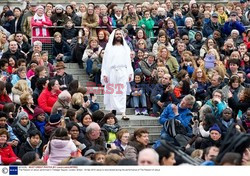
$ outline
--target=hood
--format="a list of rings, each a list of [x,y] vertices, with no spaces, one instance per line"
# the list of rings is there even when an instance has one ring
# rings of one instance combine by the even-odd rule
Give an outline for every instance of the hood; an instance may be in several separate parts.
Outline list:
[[[35,148],[39,148],[41,146],[42,142],[42,140],[40,140],[39,143]],[[27,141],[27,143],[34,149],[30,143],[30,138],[28,136]]]
[[[67,147],[68,144],[70,143],[71,139],[69,140],[63,140],[57,139],[53,139],[51,142],[51,146],[55,148],[59,148],[57,149]]]

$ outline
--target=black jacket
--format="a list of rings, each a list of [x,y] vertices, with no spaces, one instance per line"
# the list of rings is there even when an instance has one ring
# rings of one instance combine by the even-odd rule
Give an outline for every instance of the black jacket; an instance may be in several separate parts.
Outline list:
[[[67,86],[64,88],[67,88],[69,84],[73,81],[73,76],[70,74],[64,73],[63,76],[55,75],[55,77],[53,79],[59,80],[58,81],[61,86],[63,85]]]
[[[11,53],[11,51],[9,50],[4,53],[3,52],[2,58],[7,58],[7,59],[11,57],[9,56],[15,56],[17,60],[22,59],[20,58],[25,59],[26,59],[26,56],[18,49],[15,53]]]
[[[36,152],[39,156],[40,159],[43,155],[43,146],[44,146],[41,140],[40,141],[38,145],[34,148],[31,146],[30,142],[30,138],[27,138],[27,141],[21,145],[18,153],[18,157],[21,158],[22,158],[25,153],[32,151]]]

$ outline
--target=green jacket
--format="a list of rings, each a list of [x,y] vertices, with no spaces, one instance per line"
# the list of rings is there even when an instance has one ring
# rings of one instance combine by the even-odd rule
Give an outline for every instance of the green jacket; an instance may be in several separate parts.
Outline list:
[[[154,20],[153,22],[152,18],[149,18],[147,21],[146,18],[144,18],[140,20],[138,24],[138,26],[140,26],[141,27],[144,23],[145,27],[145,29],[144,27],[147,37],[149,37],[147,38],[154,37],[153,30],[154,24]]]

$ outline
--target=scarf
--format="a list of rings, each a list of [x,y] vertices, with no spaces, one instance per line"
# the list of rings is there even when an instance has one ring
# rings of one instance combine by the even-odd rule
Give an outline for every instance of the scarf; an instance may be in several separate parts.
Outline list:
[[[41,21],[46,21],[44,13],[42,16],[38,16],[37,13],[35,13],[34,18],[34,20]],[[37,36],[41,36],[40,31],[41,33],[40,28],[36,27],[38,28],[35,28],[36,37]],[[46,28],[44,27],[42,27],[42,36],[46,36],[47,32],[46,33]]]
[[[16,123],[18,127],[26,133],[27,133],[30,128],[31,122],[30,124],[30,120],[28,123],[25,127],[21,125],[19,121],[16,122]]]
[[[223,14],[219,14],[218,12],[218,20],[220,24],[224,24],[228,18],[227,14],[224,12]]]
[[[117,123],[113,125],[110,125],[105,123],[103,126],[103,128],[107,130],[109,132],[117,133],[120,127]]]
[[[118,16],[116,14],[114,15],[118,21],[119,20],[122,18],[122,15]]]

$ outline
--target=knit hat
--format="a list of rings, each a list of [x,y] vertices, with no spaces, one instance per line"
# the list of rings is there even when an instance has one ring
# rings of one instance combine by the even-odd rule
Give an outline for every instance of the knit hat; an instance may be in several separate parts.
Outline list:
[[[22,111],[18,113],[17,116],[17,120],[19,121],[24,117],[28,117],[28,114],[24,111]]]
[[[39,8],[40,9],[44,10],[44,7],[41,5],[40,5],[36,7],[36,12]]]
[[[63,6],[61,4],[57,4],[55,7],[55,11],[56,9],[60,9],[64,10]]]
[[[221,130],[219,126],[216,124],[215,124],[209,129],[209,133],[210,132],[214,130],[217,131],[221,134]]]
[[[63,117],[59,114],[54,114],[50,115],[50,116],[49,120],[50,124],[55,124],[53,125],[58,124],[61,122],[61,117]]]
[[[34,110],[33,118],[35,118],[39,115],[41,114],[45,114],[44,110],[38,107],[37,106]]]
[[[91,154],[95,154],[97,152],[93,149],[90,149],[86,151],[84,155],[86,157]]]

